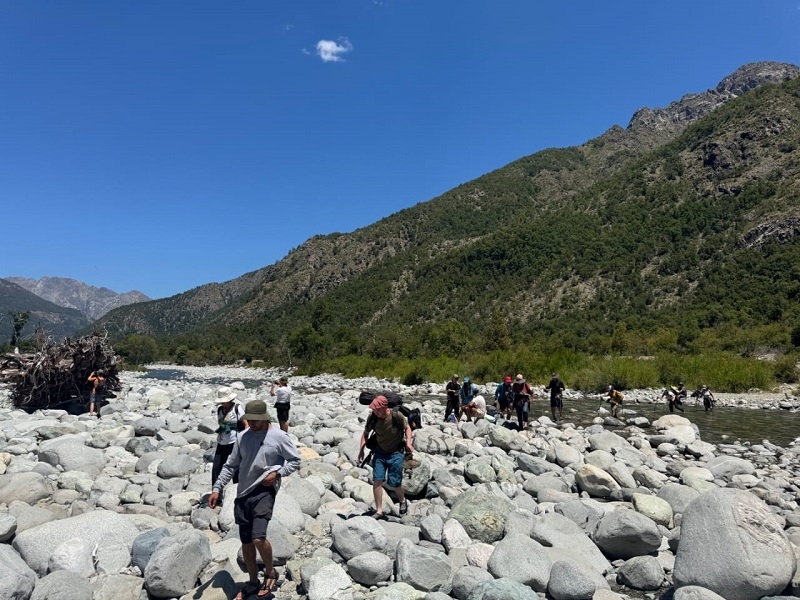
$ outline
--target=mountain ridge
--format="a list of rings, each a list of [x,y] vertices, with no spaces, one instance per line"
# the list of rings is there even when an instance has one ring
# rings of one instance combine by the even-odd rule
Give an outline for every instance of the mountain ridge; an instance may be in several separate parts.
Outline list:
[[[520,159],[425,202],[409,207],[352,233],[315,236],[272,265],[224,283],[202,286],[171,298],[111,311],[102,321],[112,334],[175,335],[212,328],[220,338],[257,321],[257,335],[265,345],[276,344],[304,322],[323,338],[336,339],[332,326],[369,338],[367,329],[424,325],[448,318],[485,327],[494,311],[506,312],[514,323],[541,332],[552,326],[531,324],[532,319],[559,319],[558,310],[574,316],[577,323],[587,318],[573,309],[589,306],[594,317],[614,318],[614,294],[625,300],[616,307],[634,312],[625,318],[640,319],[636,315],[681,305],[703,286],[709,256],[732,261],[707,242],[733,247],[748,234],[726,220],[746,208],[761,220],[747,225],[762,238],[774,230],[791,231],[784,207],[770,194],[797,195],[780,170],[792,173],[798,127],[793,86],[800,68],[782,63],[757,63],[743,66],[706,93],[686,95],[664,109],[636,111],[627,129],[616,126],[581,146],[545,150]],[[530,280],[499,300],[482,296],[497,293],[498,281],[513,281],[516,273]],[[644,230],[654,238],[652,256],[642,250]],[[549,223],[569,223],[571,227],[554,238]],[[588,259],[614,265],[617,272],[592,267]],[[653,214],[664,220],[668,235],[658,229]],[[632,280],[627,290],[619,279],[623,273]],[[674,280],[675,290],[666,289],[663,283]],[[758,103],[774,103],[772,113]],[[620,264],[628,252],[632,265]],[[689,235],[684,248],[676,242]],[[627,239],[614,238],[617,228]]]

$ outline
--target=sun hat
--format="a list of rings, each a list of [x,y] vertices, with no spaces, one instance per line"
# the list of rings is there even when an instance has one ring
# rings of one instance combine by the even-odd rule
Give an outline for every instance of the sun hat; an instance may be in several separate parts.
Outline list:
[[[375,397],[369,405],[370,410],[376,410],[384,408],[388,408],[388,399],[384,396],[380,395]]]
[[[506,376],[504,380],[505,383],[511,383],[512,381],[512,380],[511,376]]]
[[[252,400],[245,405],[245,413],[242,418],[249,421],[271,421],[271,419],[267,409],[267,404],[261,400]]]
[[[556,379],[558,378],[558,374],[556,373],[552,373],[551,377],[552,379]]]
[[[456,374],[453,374],[452,377],[452,379],[457,379],[460,377]]]
[[[287,385],[289,380],[287,376],[281,376],[279,380],[280,384],[285,385]]]
[[[525,381],[525,380],[522,375],[523,374],[517,374],[516,377],[516,382],[520,383],[524,383]]]
[[[237,397],[237,395],[230,387],[224,386],[217,389],[216,403],[220,404],[229,402],[234,401]]]

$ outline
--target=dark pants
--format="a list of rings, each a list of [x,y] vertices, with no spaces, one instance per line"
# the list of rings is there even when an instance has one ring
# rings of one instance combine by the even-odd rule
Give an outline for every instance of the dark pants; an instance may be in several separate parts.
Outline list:
[[[212,466],[212,485],[216,482],[221,472],[223,466],[232,452],[235,444],[226,444],[228,445],[217,444]],[[238,468],[232,479],[233,483],[238,483]],[[219,494],[222,495],[222,490]]]
[[[458,396],[452,396],[448,395],[447,403],[445,413],[445,422],[451,413],[455,414],[456,419],[459,419],[461,414],[460,402]]]
[[[680,402],[676,400],[677,401],[669,401],[669,409],[670,413],[674,412],[673,408],[677,408],[679,411],[684,412],[684,410],[681,406]]]
[[[519,427],[521,431],[527,423],[529,419],[529,401],[516,401],[515,405]]]

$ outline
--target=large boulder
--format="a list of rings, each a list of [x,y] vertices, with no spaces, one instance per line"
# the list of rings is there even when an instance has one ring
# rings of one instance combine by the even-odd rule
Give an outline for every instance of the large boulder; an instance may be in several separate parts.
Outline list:
[[[39,460],[55,467],[61,466],[64,471],[82,471],[94,477],[100,474],[106,463],[104,453],[100,450],[86,446],[80,436],[67,435],[42,442],[39,448]]]
[[[596,590],[596,585],[591,576],[584,572],[582,568],[575,564],[567,561],[557,561],[552,566],[547,590],[550,597],[554,600],[591,600]]]
[[[434,592],[439,591],[447,593],[451,590],[452,582],[452,565],[447,555],[437,551],[418,546],[408,539],[402,539],[397,546],[396,571],[396,580],[410,585],[416,589],[428,592]]]
[[[620,489],[620,486],[614,478],[608,473],[602,469],[591,464],[584,464],[578,470],[575,475],[576,484],[580,490],[587,492],[590,496],[603,498],[610,496],[612,492]]]
[[[655,522],[649,518],[633,510],[619,508],[604,515],[598,523],[593,533],[593,540],[606,556],[612,559],[627,559],[656,552],[661,544],[661,535]]]
[[[60,570],[49,574],[37,581],[33,594],[30,596],[30,600],[92,600],[93,595],[91,585],[89,580],[73,572],[65,570]]]
[[[547,513],[536,518],[530,534],[531,538],[540,543],[556,563],[557,550],[569,555],[572,562],[578,563],[591,569],[602,575],[610,571],[612,566],[600,550],[576,523],[559,513]]]
[[[508,578],[495,579],[497,580],[483,582],[477,585],[469,596],[467,600],[537,600],[540,596],[531,588],[515,580]]]
[[[21,501],[33,506],[38,500],[48,497],[52,493],[44,477],[38,473],[34,472],[17,473],[0,475],[0,504],[5,504],[9,505],[15,501]]]
[[[143,573],[153,553],[162,539],[170,535],[168,529],[164,527],[160,527],[143,533],[135,537],[132,543],[132,564],[137,567]]]
[[[497,544],[488,564],[489,572],[497,578],[508,578],[513,579],[530,587],[537,591],[542,592],[546,590],[550,574],[552,563],[544,547],[538,542],[526,536],[512,533],[508,535]]]
[[[795,560],[791,545],[780,524],[765,503],[749,492],[730,488],[721,488],[703,494],[690,503],[683,514],[681,526],[681,537],[676,557],[673,578],[675,587],[699,586],[712,591],[729,600],[752,600],[781,593],[790,582],[795,570]]]
[[[512,502],[503,497],[478,491],[468,491],[459,495],[454,504],[448,517],[457,520],[462,526],[472,540],[492,543],[503,538],[507,516],[516,508]]]
[[[672,525],[673,514],[671,506],[667,501],[652,495],[638,493],[634,493],[632,497],[633,508],[639,513],[651,519],[657,524],[668,528]]]
[[[393,569],[393,560],[382,552],[370,551],[359,555],[350,559],[347,563],[347,571],[354,580],[362,585],[369,586],[390,580]]]
[[[41,576],[47,573],[49,560],[56,546],[54,540],[66,540],[78,538],[93,546],[98,544],[108,536],[114,536],[130,545],[139,533],[133,522],[123,515],[104,510],[95,510],[73,517],[49,522],[27,530],[17,535],[14,540],[13,545],[28,565]]]
[[[352,582],[346,571],[339,564],[329,564],[322,567],[309,578],[308,589],[308,600],[349,600],[353,598],[352,587]]]
[[[199,575],[211,560],[211,552],[208,538],[199,531],[192,529],[188,529],[180,532],[175,535],[163,538],[148,562],[144,572],[145,587],[152,596],[163,598],[179,597],[195,587]]]
[[[752,463],[742,458],[731,456],[723,455],[712,458],[705,466],[711,472],[715,479],[720,479],[730,481],[736,475],[755,475],[756,469]]]
[[[475,566],[468,565],[462,567],[457,570],[453,577],[452,586],[452,595],[461,600],[467,600],[475,587],[484,582],[494,580],[491,574],[480,568]]]
[[[24,561],[9,544],[0,544],[0,598],[11,600],[28,600],[36,584],[36,574]]]
[[[639,556],[628,560],[619,568],[617,574],[619,582],[628,587],[635,590],[652,591],[659,589],[664,581],[664,571],[657,557],[651,556]]]
[[[387,534],[377,521],[368,517],[356,517],[351,519],[344,520],[334,523],[331,530],[333,546],[338,553],[346,560],[367,552],[374,551],[383,552],[388,542]]]

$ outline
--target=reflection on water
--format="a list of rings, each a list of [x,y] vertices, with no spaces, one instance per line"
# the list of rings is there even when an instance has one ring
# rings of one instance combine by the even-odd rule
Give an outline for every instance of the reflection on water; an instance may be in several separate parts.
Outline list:
[[[676,410],[675,414],[685,417],[698,426],[703,441],[715,444],[733,442],[737,440],[759,443],[767,439],[774,444],[785,447],[800,435],[800,412],[729,407],[718,407],[706,413],[702,405],[696,406],[684,403],[685,413]],[[596,399],[564,399],[563,421],[587,428],[598,415],[597,409],[601,406],[607,409],[609,405]],[[666,404],[626,404],[626,411],[633,412],[652,421],[669,412]],[[550,417],[549,399],[537,398],[532,407],[531,420],[543,415]],[[443,420],[445,400],[440,396],[426,398],[435,398],[442,403],[441,417]]]

